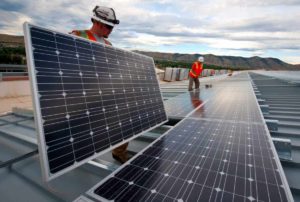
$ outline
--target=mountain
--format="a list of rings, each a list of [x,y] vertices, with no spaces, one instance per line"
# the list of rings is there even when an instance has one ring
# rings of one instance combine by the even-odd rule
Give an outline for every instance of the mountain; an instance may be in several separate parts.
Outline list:
[[[20,47],[24,46],[24,37],[22,36],[17,36],[4,34],[0,34],[0,47]]]
[[[284,62],[276,58],[262,58],[257,56],[248,58],[244,57],[230,56],[218,56],[211,54],[203,54],[205,55],[197,54],[188,54],[170,53],[152,52],[140,51],[136,51],[136,52],[152,57],[156,60],[178,61],[191,62],[195,61],[199,56],[204,56],[205,64],[212,65],[220,66],[229,68],[250,69],[255,69],[278,70],[300,70],[300,65],[292,65]]]
[[[229,56],[219,56],[211,54],[204,54],[205,64],[210,65],[221,67],[230,68],[235,69],[233,68],[244,69],[255,69],[278,70],[300,70],[300,65],[292,65],[284,62],[276,58],[262,58],[257,56],[248,58],[243,57]],[[156,60],[165,61],[186,62],[191,63],[197,59],[202,54],[191,54],[169,53],[154,52],[138,51],[134,51],[152,57]],[[17,36],[4,34],[0,34],[0,48],[3,47],[13,48],[17,50],[19,55],[25,55],[25,50],[19,50],[20,48],[24,49],[24,36]],[[11,58],[10,54],[8,58]],[[21,53],[24,52],[24,54]]]
[[[300,69],[300,64],[296,64],[292,66],[295,66],[293,67]]]

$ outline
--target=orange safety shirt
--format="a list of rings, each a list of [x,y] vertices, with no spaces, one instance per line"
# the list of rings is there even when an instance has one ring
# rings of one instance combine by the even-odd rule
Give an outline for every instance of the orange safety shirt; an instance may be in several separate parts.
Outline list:
[[[203,68],[203,63],[202,65],[199,61],[195,61],[197,62],[194,62],[191,69],[189,73],[189,76],[192,78],[198,78],[199,76],[202,72]]]
[[[74,30],[70,33],[75,35],[77,36],[85,38],[90,40],[93,41],[102,42],[98,40],[97,39],[90,30]],[[109,41],[104,38],[100,38],[103,39],[104,43],[107,45],[112,45]]]

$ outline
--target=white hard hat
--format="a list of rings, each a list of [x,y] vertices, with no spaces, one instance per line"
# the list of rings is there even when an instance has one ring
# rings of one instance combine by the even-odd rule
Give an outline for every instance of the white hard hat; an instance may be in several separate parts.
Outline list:
[[[116,24],[119,24],[119,20],[116,19],[115,11],[111,8],[106,7],[102,6],[96,6],[93,10],[92,21],[95,20],[108,25],[113,26]]]
[[[204,57],[200,56],[198,59],[199,62],[204,62]]]

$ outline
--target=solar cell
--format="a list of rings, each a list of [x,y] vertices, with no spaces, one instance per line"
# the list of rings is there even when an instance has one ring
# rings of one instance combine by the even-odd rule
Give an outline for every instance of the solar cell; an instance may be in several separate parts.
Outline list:
[[[115,147],[150,129],[167,120],[161,94],[155,72],[153,59],[149,57],[109,46],[104,45],[73,36],[49,30],[25,23],[24,27],[27,57],[30,73],[35,112],[35,117],[37,125],[42,166],[46,180],[56,177],[69,170],[82,164],[106,151]]]

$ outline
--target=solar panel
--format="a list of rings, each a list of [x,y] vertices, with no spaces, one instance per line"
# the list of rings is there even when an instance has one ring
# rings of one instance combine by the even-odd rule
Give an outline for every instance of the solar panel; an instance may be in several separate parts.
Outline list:
[[[251,124],[220,121],[214,121],[200,120],[187,118],[183,121],[167,134],[154,143],[121,169],[118,170],[91,189],[88,194],[100,200],[129,201],[248,201],[288,201],[287,197],[286,188],[276,162],[269,138],[266,133],[265,128],[262,124]]]
[[[25,23],[24,27],[27,56],[29,66],[35,112],[35,118],[37,125],[42,166],[45,178],[49,180],[62,174],[133,138],[141,133],[151,129],[167,120],[161,94],[155,72],[153,58],[86,40],[75,36],[59,33]]]

